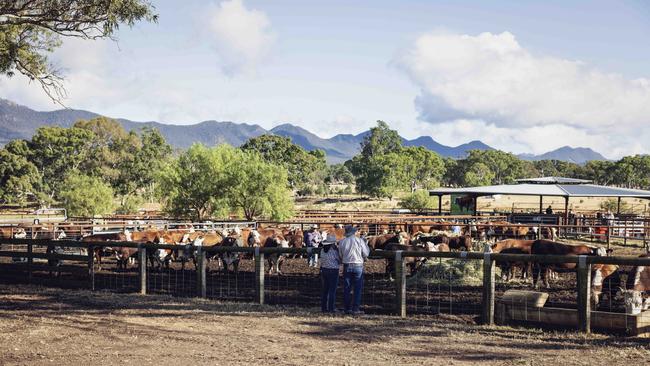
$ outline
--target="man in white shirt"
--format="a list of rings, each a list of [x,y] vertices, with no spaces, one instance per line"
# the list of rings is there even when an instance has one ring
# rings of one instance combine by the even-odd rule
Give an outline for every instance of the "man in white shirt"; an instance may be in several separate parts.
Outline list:
[[[359,315],[364,313],[360,309],[363,286],[363,277],[364,263],[370,252],[369,248],[365,239],[355,236],[357,229],[351,225],[345,225],[345,238],[339,242],[339,252],[341,260],[343,264],[344,280],[344,297],[345,313]],[[352,297],[352,291],[354,291],[354,297]]]

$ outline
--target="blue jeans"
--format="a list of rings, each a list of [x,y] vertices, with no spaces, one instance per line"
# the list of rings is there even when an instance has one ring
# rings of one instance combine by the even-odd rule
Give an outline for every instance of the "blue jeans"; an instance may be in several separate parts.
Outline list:
[[[337,269],[321,268],[322,291],[321,294],[321,308],[322,312],[335,312],[336,291],[338,286],[339,274],[339,270]]]
[[[344,264],[344,304],[346,312],[355,311],[359,311],[362,299],[363,281],[363,264]],[[352,292],[354,289],[354,298],[352,298]]]

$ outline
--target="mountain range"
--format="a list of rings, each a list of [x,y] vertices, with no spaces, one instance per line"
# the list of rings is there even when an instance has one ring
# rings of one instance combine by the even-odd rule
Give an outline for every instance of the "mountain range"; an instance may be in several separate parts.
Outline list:
[[[338,163],[348,160],[359,152],[360,144],[369,131],[355,135],[349,134],[339,134],[328,139],[322,138],[301,127],[288,123],[279,125],[267,130],[256,124],[225,122],[210,120],[191,125],[165,124],[153,121],[145,122],[137,122],[125,119],[117,119],[126,130],[136,130],[146,126],[157,128],[173,147],[183,149],[196,142],[211,145],[227,143],[238,147],[250,138],[269,133],[288,137],[295,143],[308,150],[320,149],[325,151],[329,163]],[[39,126],[54,126],[69,127],[78,120],[95,118],[101,115],[89,111],[70,109],[63,109],[46,112],[37,111],[4,99],[0,99],[0,146],[14,139],[29,139]],[[422,146],[445,157],[462,158],[472,149],[486,150],[494,149],[480,141],[473,141],[453,147],[440,144],[429,136],[422,136],[412,140],[402,138],[404,146]],[[531,160],[554,159],[582,163],[591,160],[606,160],[602,155],[588,148],[574,148],[566,146],[540,155],[520,154],[519,158]]]

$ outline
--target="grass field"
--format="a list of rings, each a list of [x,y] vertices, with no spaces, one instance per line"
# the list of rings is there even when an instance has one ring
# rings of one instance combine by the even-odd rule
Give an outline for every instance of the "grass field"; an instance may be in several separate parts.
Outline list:
[[[603,335],[584,336],[579,334],[504,327],[483,327],[472,324],[470,320],[448,317],[412,317],[401,319],[388,316],[365,316],[361,317],[323,316],[314,311],[156,296],[122,295],[108,293],[49,289],[27,286],[14,287],[1,285],[0,293],[0,365],[59,365],[98,364],[175,365],[182,364],[239,365],[262,364],[297,365],[370,365],[393,364],[467,365],[484,364],[521,365],[588,365],[605,362],[616,364],[647,364],[650,360],[650,340],[614,338]]]

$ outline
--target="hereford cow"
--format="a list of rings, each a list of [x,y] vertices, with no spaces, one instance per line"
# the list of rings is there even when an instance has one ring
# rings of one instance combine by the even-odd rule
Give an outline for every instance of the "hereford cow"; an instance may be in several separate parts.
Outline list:
[[[284,262],[285,254],[275,253],[268,253],[267,256],[267,262],[269,266],[269,275],[272,275],[274,268],[277,275],[282,275],[281,268],[282,263]],[[287,240],[283,236],[279,234],[275,234],[275,235],[267,237],[264,243],[263,247],[268,248],[288,248],[289,246]]]
[[[223,265],[223,272],[227,274],[229,270],[228,267],[232,266],[233,271],[235,274],[238,273],[238,267],[240,262],[241,256],[241,252],[236,252],[227,252],[221,253],[220,258]],[[223,239],[221,246],[225,247],[234,248],[243,246],[243,241],[241,236],[231,234]]]
[[[628,276],[625,288],[620,287],[620,292],[617,296],[621,297],[624,301],[626,313],[633,314],[637,314],[645,310],[650,309],[650,266],[635,266]],[[650,254],[642,254],[640,258],[648,258]]]
[[[529,263],[525,261],[513,261],[497,260],[495,265],[501,269],[501,274],[502,280],[507,281],[507,282],[513,279],[515,274],[515,271],[518,267],[521,271],[521,279],[525,280],[527,276],[529,265]],[[510,247],[501,250],[500,253],[505,254],[530,254],[530,250],[526,251],[522,248]]]
[[[534,241],[531,247],[531,254],[536,255],[576,255],[605,256],[606,252],[604,248],[587,246],[588,245],[571,245],[542,239]],[[548,271],[553,270],[557,272],[563,272],[572,271],[577,267],[576,263],[563,263],[557,264],[533,263],[533,286],[538,289],[538,280],[541,274],[542,281],[546,288],[550,287],[547,279]]]

